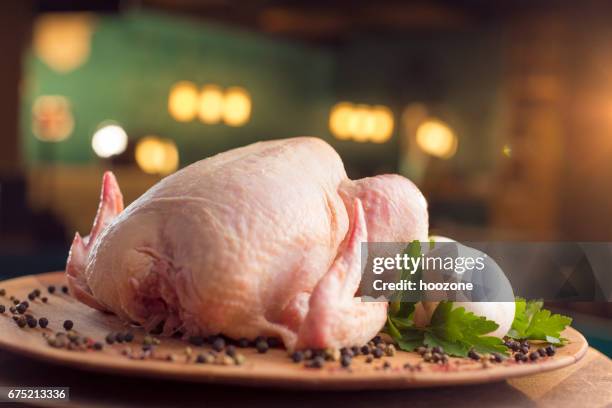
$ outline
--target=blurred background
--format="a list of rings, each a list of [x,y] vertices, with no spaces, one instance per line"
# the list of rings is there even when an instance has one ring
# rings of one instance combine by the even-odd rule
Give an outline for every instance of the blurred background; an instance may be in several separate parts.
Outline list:
[[[0,278],[62,269],[74,231],[89,232],[97,204],[103,170],[115,171],[128,204],[164,176],[193,162],[225,150],[261,140],[307,135],[323,138],[339,152],[352,179],[394,171],[409,176],[429,200],[432,232],[463,240],[612,241],[612,29],[609,20],[612,3],[604,1],[532,1],[494,2],[483,0],[360,1],[220,0],[91,0],[82,2],[58,0],[21,0],[0,3],[0,124]],[[612,355],[611,303],[564,303],[555,306],[575,318],[575,326],[586,333],[591,344]]]

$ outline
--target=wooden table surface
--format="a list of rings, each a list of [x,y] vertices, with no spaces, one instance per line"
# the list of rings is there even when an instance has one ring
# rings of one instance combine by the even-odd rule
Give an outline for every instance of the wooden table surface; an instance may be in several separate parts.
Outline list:
[[[383,407],[387,408],[402,407],[528,407],[539,406],[559,408],[564,407],[612,407],[612,361],[594,349],[589,349],[585,357],[576,364],[556,371],[485,385],[390,391],[321,392],[280,390],[185,383],[104,375],[66,368],[25,358],[5,351],[0,351],[0,387],[49,386],[70,387],[71,400],[58,406],[77,407],[189,407],[194,406],[225,407],[242,405],[252,407],[305,407],[318,406]]]

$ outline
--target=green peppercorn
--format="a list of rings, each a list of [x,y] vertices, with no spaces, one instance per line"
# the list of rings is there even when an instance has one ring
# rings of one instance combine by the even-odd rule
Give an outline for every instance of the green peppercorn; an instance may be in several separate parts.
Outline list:
[[[48,326],[49,322],[47,318],[43,317],[39,319],[38,323],[40,327],[44,329]]]
[[[72,330],[74,323],[70,320],[66,320],[63,322],[63,326],[66,331]]]

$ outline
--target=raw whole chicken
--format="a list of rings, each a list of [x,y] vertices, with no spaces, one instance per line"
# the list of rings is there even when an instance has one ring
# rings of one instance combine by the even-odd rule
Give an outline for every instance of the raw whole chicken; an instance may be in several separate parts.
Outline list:
[[[387,302],[362,302],[356,294],[361,278],[360,243],[370,241],[405,242],[428,239],[427,205],[423,195],[409,180],[397,175],[385,175],[353,181],[347,178],[341,159],[331,146],[317,138],[302,137],[289,139],[261,142],[228,151],[195,163],[163,179],[125,209],[116,179],[110,171],[104,174],[100,205],[90,235],[83,238],[77,233],[72,244],[66,270],[70,288],[76,298],[93,308],[114,313],[126,321],[140,324],[149,330],[163,324],[164,335],[180,331],[188,335],[211,335],[220,333],[233,338],[280,337],[288,349],[339,347],[364,344],[379,332],[386,320]]]

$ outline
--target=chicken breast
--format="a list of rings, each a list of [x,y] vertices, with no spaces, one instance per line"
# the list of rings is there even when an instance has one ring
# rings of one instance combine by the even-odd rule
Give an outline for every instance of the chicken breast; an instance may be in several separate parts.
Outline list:
[[[76,233],[65,269],[74,296],[91,307],[115,313],[127,322],[136,322],[150,329],[162,324],[165,335],[180,331],[188,335],[223,334],[233,338],[264,336],[279,336],[288,349],[338,347],[364,344],[382,328],[386,320],[387,302],[362,302],[356,294],[361,278],[360,243],[370,241],[399,241],[426,240],[428,233],[427,205],[424,197],[410,181],[398,175],[385,175],[353,181],[347,178],[341,159],[332,147],[320,139],[304,137],[257,143],[222,153],[193,164],[163,179],[125,209],[117,182],[109,171],[104,175],[100,206],[90,235],[84,238]]]

